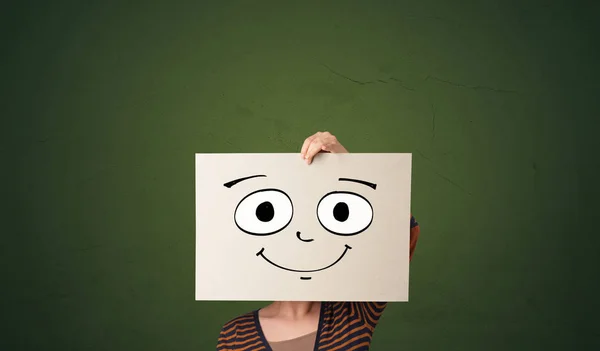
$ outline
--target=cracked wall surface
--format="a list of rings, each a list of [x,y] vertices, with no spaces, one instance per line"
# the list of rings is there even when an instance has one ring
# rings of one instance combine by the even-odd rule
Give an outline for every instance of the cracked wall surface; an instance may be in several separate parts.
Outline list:
[[[4,223],[0,256],[3,275],[0,350],[72,349],[77,350],[208,350],[214,347],[220,326],[234,316],[262,305],[254,303],[197,303],[193,301],[194,239],[194,152],[298,152],[305,137],[317,131],[331,131],[352,152],[412,152],[414,158],[412,210],[423,229],[411,270],[411,302],[391,306],[377,330],[373,350],[397,350],[400,344],[418,350],[525,350],[592,349],[590,312],[599,305],[593,302],[596,260],[597,229],[576,229],[596,222],[587,205],[597,203],[597,192],[583,181],[595,181],[597,127],[582,123],[597,117],[598,51],[592,37],[598,5],[540,1],[503,2],[481,1],[214,1],[149,3],[134,5],[113,1],[90,3],[59,2],[9,4],[1,14],[2,122],[0,148],[4,161]],[[584,245],[570,239],[581,236]]]

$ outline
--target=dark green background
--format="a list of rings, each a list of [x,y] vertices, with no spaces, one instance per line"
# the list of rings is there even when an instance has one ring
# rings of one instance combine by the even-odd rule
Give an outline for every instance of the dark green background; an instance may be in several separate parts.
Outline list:
[[[194,152],[298,152],[304,138],[319,130],[332,131],[351,152],[414,152],[413,210],[423,230],[411,268],[411,302],[390,306],[376,332],[372,350],[591,350],[597,328],[595,290],[597,260],[595,219],[597,188],[586,184],[595,177],[599,54],[594,45],[598,5],[564,1],[220,1],[175,2],[77,1],[19,2],[1,7],[1,79],[3,222],[0,246],[2,350],[213,350],[222,323],[262,304],[194,302]]]

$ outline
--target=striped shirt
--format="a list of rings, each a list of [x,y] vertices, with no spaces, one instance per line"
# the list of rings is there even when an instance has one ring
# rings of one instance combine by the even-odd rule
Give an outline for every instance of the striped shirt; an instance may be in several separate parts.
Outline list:
[[[369,350],[374,330],[387,304],[386,302],[322,302],[315,345],[313,351],[365,351]],[[264,335],[259,322],[258,310],[237,317],[225,324],[221,330],[218,340],[217,351],[273,351]],[[410,260],[414,252],[419,234],[419,225],[411,215],[410,246]]]

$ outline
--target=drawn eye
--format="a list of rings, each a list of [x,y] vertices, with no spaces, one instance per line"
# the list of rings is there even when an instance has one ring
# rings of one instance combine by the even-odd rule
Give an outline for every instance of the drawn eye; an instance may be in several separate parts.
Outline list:
[[[291,200],[288,195],[281,191],[276,189],[263,189],[251,193],[242,199],[236,208],[234,215],[234,220],[238,228],[247,234],[256,235],[267,235],[274,234],[284,229],[291,221],[293,214],[293,206]]]
[[[328,231],[334,234],[347,236],[359,234],[368,228],[372,222],[373,218],[373,209],[370,203],[362,196],[351,192],[331,192],[323,197],[319,202],[317,209],[317,217],[322,226]]]

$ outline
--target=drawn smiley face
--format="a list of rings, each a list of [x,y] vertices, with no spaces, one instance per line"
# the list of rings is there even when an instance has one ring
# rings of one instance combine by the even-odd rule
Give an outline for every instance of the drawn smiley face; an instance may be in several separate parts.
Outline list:
[[[295,154],[275,154],[261,153],[229,154],[196,154],[195,203],[195,300],[208,301],[406,301],[408,297],[408,270],[411,161],[411,154],[320,154],[309,167]]]
[[[255,236],[269,236],[281,233],[295,233],[296,237],[300,242],[317,244],[310,233],[304,233],[289,227],[294,216],[294,202],[284,190],[273,188],[266,188],[251,192],[242,198],[235,208],[233,217],[237,228],[244,233]],[[332,191],[323,195],[315,205],[316,209],[316,219],[324,230],[330,234],[345,237],[355,236],[367,230],[373,221],[374,215],[373,206],[365,197],[357,193],[348,191]],[[312,279],[308,274],[326,270],[338,264],[353,247],[345,243],[340,249],[340,253],[332,254],[331,263],[325,266],[308,269],[299,269],[281,262],[276,262],[268,257],[263,246],[255,255],[278,269],[304,274],[299,279],[306,280]],[[376,190],[376,184],[361,180],[346,178],[338,178],[342,182],[352,182],[364,185]],[[255,175],[241,178],[225,183],[225,187],[229,188],[243,181],[259,177],[267,177],[264,175]]]

